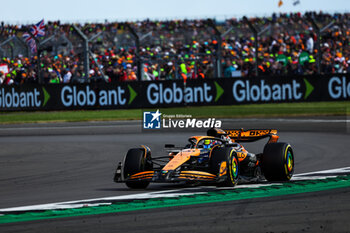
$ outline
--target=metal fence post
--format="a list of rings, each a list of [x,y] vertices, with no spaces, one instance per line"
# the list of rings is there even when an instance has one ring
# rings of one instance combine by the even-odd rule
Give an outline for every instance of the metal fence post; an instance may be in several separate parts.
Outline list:
[[[92,59],[94,59],[95,62],[99,71],[101,74],[104,80],[107,82],[106,77],[105,79],[105,75],[103,71],[100,66],[100,65],[97,61],[93,53],[89,50],[89,55],[90,55]]]
[[[98,69],[102,76],[105,81],[107,82],[107,78],[106,80],[105,75],[102,69],[101,68],[99,63],[98,63],[96,58],[95,57],[95,56],[90,49],[88,50],[89,54],[96,64]],[[99,33],[93,36],[89,39],[88,38],[88,42],[92,42],[93,41],[99,36],[103,33],[101,32],[99,32]]]
[[[10,43],[13,39],[13,37],[6,39],[5,41],[0,44],[0,47],[3,47],[1,46],[8,44],[6,43]],[[13,58],[13,46],[10,44],[9,44],[11,48],[11,55],[10,56],[12,60]]]
[[[89,76],[89,71],[90,67],[89,62],[89,54],[88,39],[84,34],[77,26],[73,24],[72,26],[73,28],[78,34],[83,41],[83,46],[84,54],[83,52],[84,59],[83,57],[84,65],[84,69],[85,77],[88,78]]]
[[[258,76],[258,31],[256,29],[250,22],[245,15],[243,18],[244,21],[248,26],[253,33],[254,34],[255,42],[254,40],[255,54],[255,75]]]
[[[0,38],[3,34],[4,30],[4,23],[2,20],[1,25]]]
[[[142,79],[142,67],[140,53],[140,39],[139,37],[133,28],[127,23],[125,23],[125,25],[133,36],[135,40],[136,49],[135,54],[136,58],[137,70],[137,77],[138,81],[141,81]]]
[[[327,25],[321,29],[318,26],[313,19],[314,18],[308,17],[308,19],[311,23],[316,32],[317,36],[316,44],[317,54],[317,71],[319,75],[321,72],[321,65],[322,55],[320,47],[321,41],[321,35],[323,31],[324,31],[333,25],[334,25],[335,21],[334,20],[332,21]]]
[[[178,58],[176,56],[174,60],[175,72],[175,77],[176,81],[177,79],[181,79],[179,77],[178,69],[179,70],[178,62]]]
[[[216,67],[215,69],[216,77],[221,77],[222,75],[221,61],[222,49],[222,40],[221,33],[216,27],[215,23],[212,19],[208,19],[208,24],[215,32],[216,37],[218,42],[218,45],[216,57]]]
[[[3,58],[5,56],[5,52],[0,46],[0,53]]]
[[[28,45],[21,39],[16,36],[17,40],[26,48],[26,56],[29,57],[30,49]]]

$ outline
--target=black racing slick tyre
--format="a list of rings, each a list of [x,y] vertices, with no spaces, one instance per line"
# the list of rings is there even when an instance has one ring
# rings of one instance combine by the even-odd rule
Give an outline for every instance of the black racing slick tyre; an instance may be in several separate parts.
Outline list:
[[[145,171],[149,171],[153,168],[150,156],[143,148],[131,148],[127,153],[124,160],[123,168],[123,172],[124,178],[128,178],[132,175],[141,172]],[[142,189],[146,188],[149,184],[151,182],[142,180],[137,180],[135,181],[126,181],[126,185],[130,188],[137,189]]]
[[[224,173],[225,172],[221,171],[222,167],[221,166],[222,162],[226,162],[226,179],[218,185],[223,186],[228,186],[232,187],[236,185],[238,181],[239,175],[239,161],[237,156],[235,152],[232,148],[214,148],[211,155],[210,162],[211,172],[216,175],[220,175],[220,173]]]
[[[261,161],[261,167],[266,180],[273,182],[278,181],[289,181],[294,173],[294,156],[292,148],[288,143],[278,142],[280,143],[270,143],[265,146]]]

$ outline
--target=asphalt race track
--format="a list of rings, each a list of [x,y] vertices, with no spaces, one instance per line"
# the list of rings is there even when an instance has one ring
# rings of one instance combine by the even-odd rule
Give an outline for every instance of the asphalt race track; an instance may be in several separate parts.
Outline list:
[[[116,164],[121,160],[129,148],[144,144],[151,148],[154,156],[160,155],[164,152],[163,147],[165,143],[184,145],[188,136],[204,133],[199,131],[161,132],[141,132],[141,122],[137,121],[119,122],[68,123],[46,124],[3,125],[0,128],[0,209],[4,208],[123,195],[162,190],[172,190],[183,186],[167,184],[151,184],[147,190],[130,190],[123,184],[116,184],[112,180]],[[311,193],[208,204],[165,208],[119,213],[14,223],[0,224],[0,232],[350,232],[350,188],[343,188]],[[280,141],[289,142],[293,147],[295,155],[295,174],[350,166],[350,145],[349,120],[343,117],[310,118],[225,120],[223,128],[275,128],[279,130]],[[248,150],[257,153],[261,150],[265,141],[245,145]]]

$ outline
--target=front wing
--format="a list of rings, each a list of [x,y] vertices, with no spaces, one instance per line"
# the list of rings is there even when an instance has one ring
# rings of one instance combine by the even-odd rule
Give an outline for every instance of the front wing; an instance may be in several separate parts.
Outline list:
[[[114,177],[114,181],[118,183],[122,182],[137,181],[146,181],[162,183],[175,182],[187,181],[210,182],[218,183],[226,179],[226,172],[222,172],[216,175],[208,172],[202,171],[194,171],[190,170],[186,171],[165,171],[161,170],[147,171],[137,173],[125,178],[122,175],[122,169],[121,163],[118,167]]]

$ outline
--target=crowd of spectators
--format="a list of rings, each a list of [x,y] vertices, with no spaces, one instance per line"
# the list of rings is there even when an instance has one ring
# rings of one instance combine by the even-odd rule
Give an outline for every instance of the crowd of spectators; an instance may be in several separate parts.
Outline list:
[[[140,48],[136,48],[135,39],[124,23],[108,23],[75,25],[90,39],[89,43],[90,55],[90,67],[87,75],[84,70],[82,42],[71,25],[58,22],[48,22],[45,27],[46,35],[44,39],[51,38],[52,42],[41,46],[40,65],[40,75],[46,83],[95,82],[116,82],[137,80],[137,63],[142,64],[142,80],[199,79],[217,77],[236,77],[243,76],[254,77],[257,72],[259,76],[270,75],[311,75],[317,73],[317,54],[321,52],[321,63],[320,70],[321,74],[340,73],[350,73],[350,14],[330,14],[310,12],[305,14],[298,13],[273,15],[265,18],[249,18],[250,23],[261,32],[256,39],[248,26],[242,19],[230,19],[220,23],[216,22],[216,29],[221,32],[221,46],[214,28],[207,20],[144,21],[128,23],[140,37]],[[2,47],[0,51],[1,60],[0,83],[4,85],[28,83],[37,83],[39,75],[37,54],[32,54],[26,50],[11,57],[7,52],[6,47]],[[22,33],[30,28],[30,25],[2,25],[0,32],[0,43],[12,37],[21,38]],[[321,34],[320,51],[316,48],[317,37],[316,30],[309,21],[310,16],[321,28],[325,27]],[[221,64],[222,70],[221,74],[217,74],[217,63]],[[258,40],[258,50],[255,49],[255,40]],[[258,61],[258,73],[254,68]],[[68,40],[71,46],[67,45]]]

